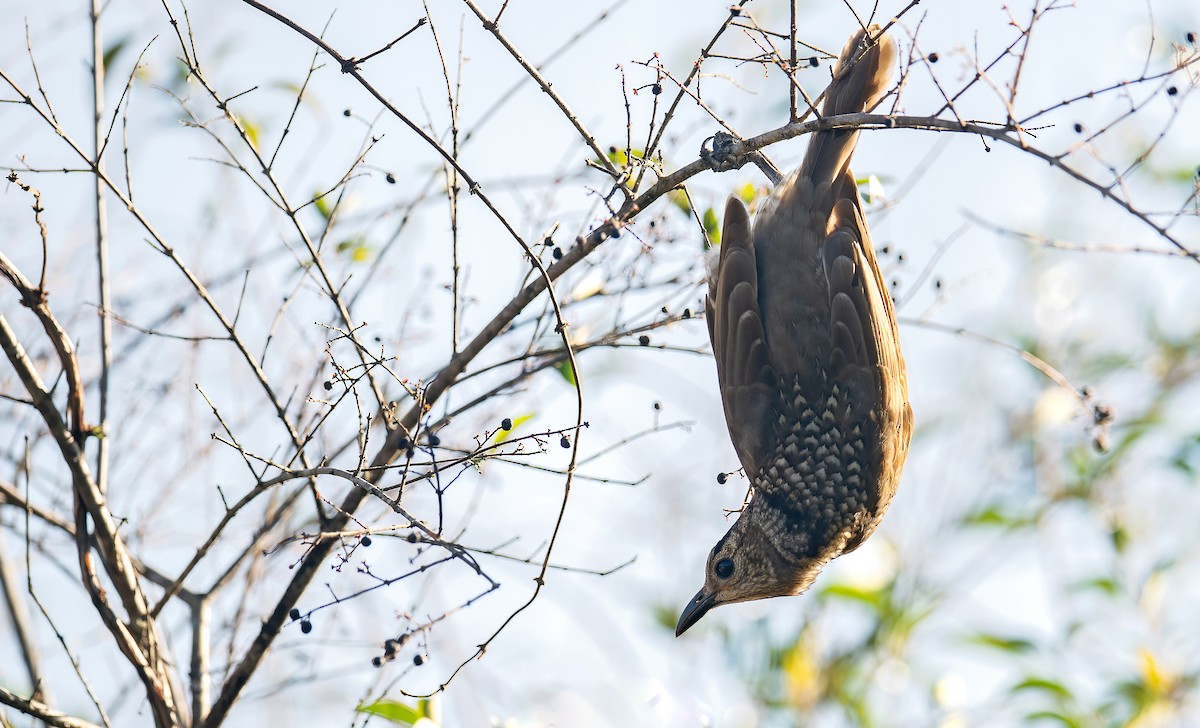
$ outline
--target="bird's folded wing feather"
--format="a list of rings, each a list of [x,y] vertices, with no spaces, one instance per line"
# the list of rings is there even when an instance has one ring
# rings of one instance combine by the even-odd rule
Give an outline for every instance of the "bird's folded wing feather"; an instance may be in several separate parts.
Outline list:
[[[731,196],[726,206],[719,261],[710,281],[710,291],[706,303],[708,327],[717,367],[718,379],[728,427],[736,451],[748,475],[753,475],[773,445],[769,436],[771,406],[777,385],[777,380],[771,366],[759,305],[758,274],[748,212],[740,200]]]
[[[837,290],[831,277],[831,299],[844,293],[852,303],[857,323],[840,318],[832,319],[835,329],[863,329],[863,338],[855,343],[866,354],[860,363],[871,371],[870,390],[876,422],[881,431],[890,431],[890,436],[882,439],[878,460],[881,468],[898,471],[906,457],[913,427],[913,415],[908,399],[907,373],[901,351],[895,309],[875,256],[872,244],[863,219],[863,212],[853,176],[848,170],[843,180],[844,196],[835,206],[830,226],[832,231],[826,246],[826,255],[836,260],[845,255],[846,243],[854,241],[850,248],[857,271],[851,291],[845,291],[839,278]],[[877,494],[879,510],[886,508],[894,491],[894,485]],[[893,473],[879,473],[874,482],[889,486]],[[847,356],[845,366],[853,366],[853,361]],[[851,315],[849,307],[841,307],[847,316]]]
[[[842,194],[833,207],[827,236],[821,254],[828,287],[830,352],[828,364],[830,375],[842,384],[850,396],[850,414],[875,435],[880,435],[894,427],[900,437],[870,437],[874,446],[887,448],[906,447],[911,429],[911,411],[908,404],[906,376],[900,350],[894,308],[875,258],[852,173],[847,170],[842,181]],[[894,490],[888,473],[873,472],[867,478],[876,512],[882,512]],[[898,452],[875,452],[870,460],[882,469],[893,467]]]

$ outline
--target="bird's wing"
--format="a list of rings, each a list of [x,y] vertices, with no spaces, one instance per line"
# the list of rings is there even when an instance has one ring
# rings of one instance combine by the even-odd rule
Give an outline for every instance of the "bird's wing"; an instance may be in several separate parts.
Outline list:
[[[726,206],[719,260],[710,280],[709,295],[706,302],[707,322],[717,368],[719,385],[728,427],[737,454],[748,475],[755,473],[773,444],[769,435],[772,423],[768,416],[777,383],[770,361],[759,304],[758,278],[753,239],[748,211],[740,200],[730,196]]]
[[[830,337],[829,371],[851,394],[849,414],[853,419],[865,418],[864,425],[874,435],[867,440],[875,450],[867,460],[874,466],[867,476],[875,513],[881,515],[894,495],[896,480],[906,456],[913,425],[912,411],[908,401],[906,370],[900,349],[895,311],[888,289],[877,264],[852,173],[848,169],[842,181],[843,193],[834,206],[830,220],[830,232],[822,250],[830,303],[829,333]],[[853,550],[874,530],[875,522],[867,525],[845,548],[846,553]]]

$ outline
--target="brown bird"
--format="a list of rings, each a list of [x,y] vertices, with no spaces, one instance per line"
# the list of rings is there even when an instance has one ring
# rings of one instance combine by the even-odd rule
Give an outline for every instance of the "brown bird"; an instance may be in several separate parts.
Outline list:
[[[726,535],[713,547],[707,561],[704,585],[681,614],[675,634],[680,635],[713,608],[724,604],[803,593],[831,559],[854,550],[874,532],[894,495],[909,446],[913,423],[893,304],[875,258],[850,161],[859,134],[855,129],[839,129],[814,132],[801,166],[778,186],[751,227],[747,209],[736,197],[727,202],[719,260],[709,282],[707,320],[729,433],[752,487],[752,497]],[[865,112],[875,106],[889,88],[897,55],[896,44],[874,25],[853,34],[841,53],[821,112],[826,116]]]

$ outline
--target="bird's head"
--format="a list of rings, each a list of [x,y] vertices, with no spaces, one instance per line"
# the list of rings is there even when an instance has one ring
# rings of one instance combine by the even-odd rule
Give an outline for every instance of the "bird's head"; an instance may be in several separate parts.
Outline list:
[[[706,563],[704,585],[683,611],[677,624],[676,635],[680,635],[712,609],[725,604],[798,594],[807,589],[828,559],[795,561],[782,553],[770,537],[760,513],[752,503],[722,539],[712,548]]]

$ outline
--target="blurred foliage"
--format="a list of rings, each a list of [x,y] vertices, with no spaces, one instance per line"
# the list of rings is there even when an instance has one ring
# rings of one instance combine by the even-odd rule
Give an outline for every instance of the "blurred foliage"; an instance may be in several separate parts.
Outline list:
[[[535,417],[535,413],[528,413],[515,417],[504,423],[510,425],[506,428],[502,427],[496,431],[493,441],[495,445],[505,442],[519,426]]]
[[[339,242],[336,248],[337,252],[351,261],[357,263],[365,262],[369,261],[374,249],[369,243],[366,237],[358,235]]]
[[[569,360],[565,359],[554,365],[555,370],[559,373],[563,380],[571,387],[575,387],[577,383],[574,367]]]
[[[357,712],[378,717],[396,725],[420,728],[436,728],[441,724],[436,720],[432,702],[426,699],[418,700],[414,706],[394,700],[382,699],[372,703],[358,707]]]

